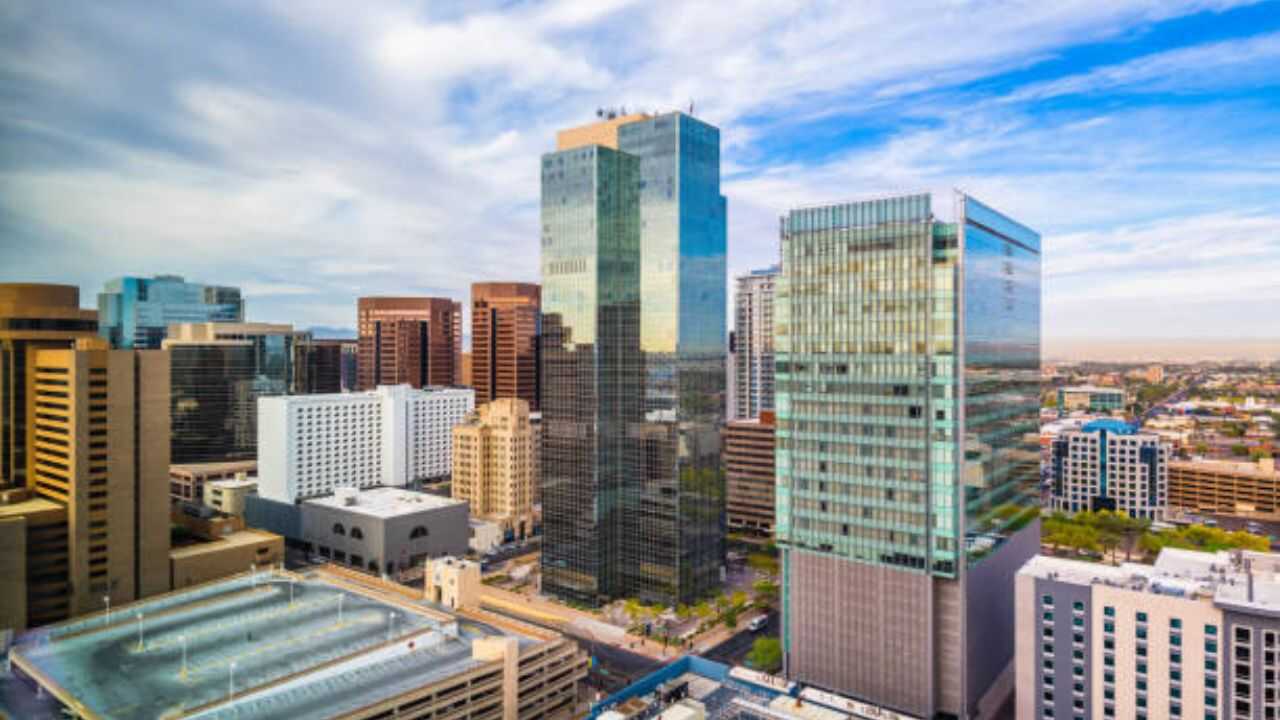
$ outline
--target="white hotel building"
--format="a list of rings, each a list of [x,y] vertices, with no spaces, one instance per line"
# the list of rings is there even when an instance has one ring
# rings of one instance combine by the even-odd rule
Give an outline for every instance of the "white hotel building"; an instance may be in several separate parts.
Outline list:
[[[404,384],[355,393],[263,397],[258,400],[258,452],[259,496],[290,503],[307,498],[328,495],[338,487],[405,486],[408,482],[447,476],[451,470],[452,428],[474,409],[474,391],[466,388],[429,388],[417,391]]]

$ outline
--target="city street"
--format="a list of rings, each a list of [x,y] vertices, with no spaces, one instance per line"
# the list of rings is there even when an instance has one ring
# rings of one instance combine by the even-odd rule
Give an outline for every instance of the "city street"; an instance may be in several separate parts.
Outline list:
[[[766,626],[758,632],[752,632],[748,627],[746,622],[740,622],[737,632],[727,639],[704,652],[702,656],[715,661],[730,665],[743,665],[747,656],[751,649],[755,639],[765,637],[778,637],[781,629],[779,613],[775,610],[771,610],[767,615],[768,619]]]

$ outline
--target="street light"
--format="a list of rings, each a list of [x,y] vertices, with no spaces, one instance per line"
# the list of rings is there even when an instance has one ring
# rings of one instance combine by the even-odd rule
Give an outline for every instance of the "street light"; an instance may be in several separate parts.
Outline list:
[[[106,624],[109,625],[111,621],[110,596],[105,594],[102,598],[106,608]]]
[[[138,612],[136,616],[138,623],[138,639],[137,650],[140,652],[145,651],[143,631],[144,613]]]
[[[181,643],[182,651],[182,663],[179,677],[185,680],[187,676],[187,638],[185,634],[178,637]]]
[[[229,671],[228,698],[230,699],[234,697],[234,672],[237,664],[234,660],[230,662],[228,667]]]

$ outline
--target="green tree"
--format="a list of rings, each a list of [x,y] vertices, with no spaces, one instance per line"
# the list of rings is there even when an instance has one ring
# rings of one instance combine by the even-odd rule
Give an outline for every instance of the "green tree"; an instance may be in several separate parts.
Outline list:
[[[736,607],[730,607],[722,614],[722,620],[725,626],[731,629],[736,627],[740,610]]]
[[[763,637],[755,639],[751,650],[747,656],[747,663],[752,667],[765,673],[774,673],[780,670],[782,666],[782,653],[781,644],[778,638]]]
[[[756,595],[756,603],[761,606],[770,606],[776,602],[780,593],[779,585],[767,579],[762,579],[756,581],[753,585],[753,589]]]

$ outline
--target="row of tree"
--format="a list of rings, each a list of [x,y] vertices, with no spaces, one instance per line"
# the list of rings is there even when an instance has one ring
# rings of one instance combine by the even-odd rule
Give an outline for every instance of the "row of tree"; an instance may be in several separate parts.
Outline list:
[[[1125,562],[1130,561],[1136,552],[1152,558],[1164,547],[1191,549],[1213,552],[1230,549],[1268,550],[1270,545],[1268,538],[1241,531],[1231,531],[1199,525],[1152,530],[1150,520],[1131,518],[1126,513],[1103,510],[1094,512],[1081,512],[1071,516],[1058,512],[1042,519],[1042,544],[1050,547],[1054,554],[1066,549],[1076,555],[1093,556],[1118,562],[1119,552],[1123,550]]]

